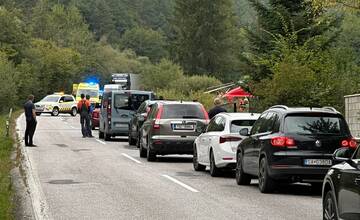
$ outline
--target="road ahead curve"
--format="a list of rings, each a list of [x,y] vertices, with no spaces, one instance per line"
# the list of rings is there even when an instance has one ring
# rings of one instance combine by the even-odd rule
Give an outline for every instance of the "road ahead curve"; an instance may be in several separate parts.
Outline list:
[[[273,194],[261,194],[257,187],[257,181],[253,181],[251,186],[237,186],[232,173],[216,178],[211,177],[208,172],[196,172],[192,170],[191,156],[171,156],[159,158],[157,162],[148,162],[144,159],[140,158],[136,147],[129,146],[126,139],[117,139],[111,142],[104,142],[95,138],[82,138],[80,130],[79,118],[66,115],[55,117],[45,115],[38,117],[38,125],[34,141],[38,146],[24,149],[31,163],[31,170],[48,208],[49,216],[54,219],[253,219],[321,219],[321,198],[320,193],[313,193],[308,185],[300,185],[284,186],[280,191]],[[25,120],[21,115],[19,131],[23,134]]]

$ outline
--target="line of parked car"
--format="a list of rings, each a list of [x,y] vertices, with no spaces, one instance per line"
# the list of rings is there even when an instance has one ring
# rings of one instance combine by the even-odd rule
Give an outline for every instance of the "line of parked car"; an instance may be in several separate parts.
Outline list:
[[[93,118],[99,118],[99,137],[108,140],[115,135],[125,135],[129,137],[129,144],[138,146],[140,156],[150,161],[155,161],[157,155],[180,154],[193,154],[193,166],[195,171],[205,171],[208,166],[211,176],[217,176],[227,170],[235,170],[237,185],[249,185],[252,179],[258,179],[259,190],[263,193],[271,193],[281,184],[300,182],[311,184],[314,189],[322,190],[323,200],[323,213],[324,219],[360,219],[360,150],[356,141],[351,135],[347,124],[344,118],[338,111],[331,107],[317,108],[291,108],[281,105],[271,107],[261,114],[251,113],[220,113],[210,120],[205,109],[201,103],[195,102],[155,100],[153,92],[123,91],[110,91],[105,93],[98,113],[94,112]]]

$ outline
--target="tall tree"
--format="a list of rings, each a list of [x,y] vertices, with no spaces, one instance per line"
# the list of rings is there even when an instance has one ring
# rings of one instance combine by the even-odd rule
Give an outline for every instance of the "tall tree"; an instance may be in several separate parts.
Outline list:
[[[233,0],[175,0],[175,7],[174,28],[176,33],[175,46],[176,55],[178,60],[186,72],[195,73],[209,73],[215,75],[222,72],[226,72],[229,67],[229,60],[231,60],[233,39],[235,34],[235,20],[233,4]]]

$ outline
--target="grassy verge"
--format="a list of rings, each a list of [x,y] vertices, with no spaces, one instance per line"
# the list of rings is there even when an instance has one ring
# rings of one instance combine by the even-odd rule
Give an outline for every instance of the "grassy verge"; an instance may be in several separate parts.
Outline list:
[[[6,115],[0,115],[0,218],[5,220],[9,219],[13,219],[13,213],[12,194],[13,196],[11,181],[10,171],[13,167],[13,163],[11,159],[11,154],[14,150],[13,146],[14,142],[11,134],[7,137],[5,137],[6,131]]]

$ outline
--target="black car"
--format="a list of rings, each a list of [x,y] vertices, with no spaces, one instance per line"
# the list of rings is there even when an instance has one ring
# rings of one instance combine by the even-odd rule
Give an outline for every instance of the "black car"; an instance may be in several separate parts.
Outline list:
[[[323,219],[330,220],[344,219],[355,220],[360,220],[360,147],[352,154],[353,150],[349,148],[339,149],[334,155],[335,160],[342,161],[343,162],[332,167],[328,172],[324,180],[322,197],[323,201]]]
[[[241,129],[240,134],[248,137],[241,142],[237,149],[236,181],[240,185],[249,185],[252,178],[259,178],[259,190],[264,193],[272,192],[276,186],[278,182],[292,183],[293,182],[303,182],[310,183],[318,189],[321,189],[323,179],[329,169],[334,163],[332,156],[336,149],[343,147],[356,147],[357,143],[352,137],[347,124],[343,116],[333,108],[329,107],[319,108],[291,108],[282,106],[273,106],[262,114],[252,127],[250,135],[248,129]]]
[[[128,142],[129,140],[129,145],[134,145],[136,144],[139,148],[140,138],[140,134],[139,136],[140,129],[144,122],[147,118],[149,112],[150,112],[152,105],[154,105],[156,102],[157,101],[147,100],[146,101],[142,103],[136,112],[134,116],[131,120],[129,124],[129,135]]]

